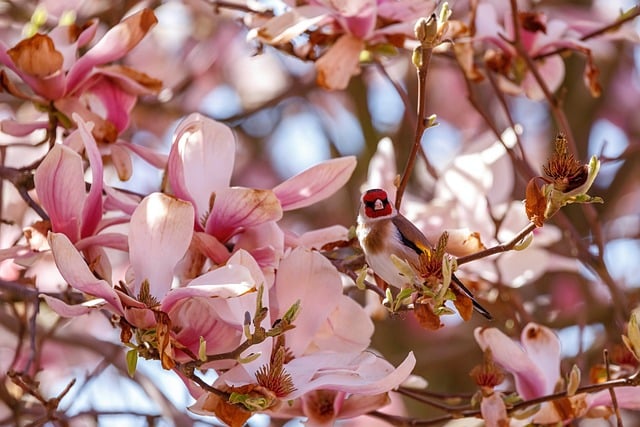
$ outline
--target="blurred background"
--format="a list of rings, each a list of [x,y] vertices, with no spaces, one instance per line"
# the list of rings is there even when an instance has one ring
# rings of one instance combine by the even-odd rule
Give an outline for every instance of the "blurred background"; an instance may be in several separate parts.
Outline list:
[[[528,262],[538,263],[527,276],[527,251],[520,258],[494,258],[461,271],[495,319],[490,323],[478,315],[466,323],[452,315],[438,332],[422,329],[409,313],[378,318],[372,346],[396,366],[411,349],[419,356],[414,373],[425,378],[434,394],[471,396],[477,388],[468,373],[483,357],[472,333],[477,326],[494,326],[515,337],[528,321],[538,322],[557,330],[563,347],[563,373],[576,363],[587,381],[591,369],[602,363],[605,347],[618,365],[632,360],[622,350],[620,336],[631,311],[638,303],[640,278],[640,47],[638,43],[639,19],[627,23],[619,36],[594,37],[586,41],[598,70],[601,95],[594,98],[583,80],[587,57],[571,50],[563,53],[564,75],[555,91],[560,106],[552,108],[547,100],[497,91],[488,77],[478,81],[467,80],[450,48],[435,51],[427,77],[426,113],[436,114],[439,125],[425,131],[421,147],[433,168],[430,172],[420,156],[407,190],[406,215],[424,228],[442,224],[479,231],[488,247],[514,235],[527,219],[521,218],[508,227],[503,216],[514,202],[521,203],[529,177],[522,165],[491,163],[488,188],[500,192],[500,196],[481,195],[485,204],[452,208],[451,203],[465,196],[467,189],[447,188],[454,194],[444,198],[442,185],[452,171],[461,171],[481,160],[474,156],[491,146],[513,121],[521,130],[518,142],[528,165],[538,176],[554,147],[555,135],[564,129],[553,109],[563,110],[576,147],[576,158],[586,162],[594,154],[602,160],[602,169],[589,194],[603,197],[605,204],[569,206],[540,230],[540,243]],[[336,224],[354,226],[361,190],[375,180],[377,168],[368,166],[383,137],[391,139],[397,173],[403,172],[415,134],[418,83],[409,48],[364,64],[344,90],[328,90],[317,85],[315,63],[247,38],[248,30],[262,24],[270,15],[255,11],[282,11],[286,4],[268,0],[255,2],[50,0],[46,1],[0,1],[0,38],[7,47],[18,43],[36,12],[46,11],[45,26],[52,26],[67,13],[78,23],[100,19],[99,34],[136,9],[151,6],[160,22],[123,62],[163,82],[159,96],[141,96],[131,114],[131,124],[121,137],[167,154],[176,122],[194,110],[232,126],[239,143],[232,185],[270,188],[320,161],[339,156],[356,155],[359,163],[348,185],[324,203],[286,214],[283,223],[297,233]],[[61,339],[50,343],[49,357],[59,350],[66,365],[43,363],[42,383],[53,396],[73,377],[78,381],[63,401],[69,413],[113,412],[111,416],[101,417],[98,425],[207,425],[213,421],[183,413],[190,400],[181,383],[153,362],[141,361],[136,381],[128,380],[117,331],[106,332],[107,318],[98,314],[65,322]],[[606,25],[637,4],[630,0],[522,1],[520,8],[532,8],[578,29],[586,22]],[[27,338],[17,319],[28,317],[28,308],[3,287],[2,327],[6,345],[0,354],[3,371],[12,364],[16,345]],[[162,172],[134,156],[134,176],[122,183],[112,168],[106,171],[108,184],[142,194],[160,189]],[[30,216],[13,210],[3,198],[2,250],[17,241]],[[0,117],[27,121],[42,114],[31,105],[4,92],[0,94]],[[23,166],[15,148],[20,138],[0,133],[3,165]],[[420,418],[436,417],[444,412],[413,402],[406,402],[408,414]],[[469,2],[453,0],[451,19],[470,24]],[[37,320],[46,331],[58,328],[60,321],[44,309]],[[472,207],[483,211],[474,213],[473,221],[493,221],[483,230],[463,222]],[[86,332],[114,342],[113,348],[95,347]],[[489,0],[500,17],[509,7],[509,1]],[[9,403],[12,385],[5,377],[0,399]],[[255,417],[250,425],[268,425],[265,417]],[[11,190],[3,178],[5,195]],[[9,414],[1,420],[11,426]],[[455,163],[463,157],[472,163]],[[162,413],[165,418],[144,415]],[[487,65],[478,57],[479,68]]]

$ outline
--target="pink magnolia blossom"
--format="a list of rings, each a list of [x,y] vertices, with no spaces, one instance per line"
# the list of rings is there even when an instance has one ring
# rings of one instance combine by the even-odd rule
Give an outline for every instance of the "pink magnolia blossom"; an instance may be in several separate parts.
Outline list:
[[[544,326],[529,322],[521,332],[520,346],[497,328],[478,328],[473,332],[477,342],[484,351],[490,350],[494,361],[514,377],[516,390],[520,397],[527,400],[549,395],[557,391],[557,387],[562,384],[562,378],[560,374],[561,348],[559,339],[553,331]],[[562,421],[567,417],[571,418],[583,415],[586,410],[586,394],[581,393],[567,398],[575,412],[570,414],[561,414],[552,403],[544,403],[532,419],[534,423],[556,423]],[[497,399],[485,408],[487,412],[502,412],[499,408],[501,399]]]
[[[355,168],[356,160],[352,156],[329,160],[306,170],[271,189],[259,189],[230,186],[236,151],[236,142],[232,131],[225,125],[198,114],[192,114],[183,120],[177,128],[168,163],[168,179],[174,194],[184,200],[190,201],[195,207],[196,242],[200,250],[217,263],[223,263],[230,256],[224,244],[231,238],[237,235],[237,247],[251,251],[257,258],[273,262],[280,257],[284,246],[284,234],[275,223],[280,219],[285,211],[307,207],[328,197],[344,185]]]
[[[52,101],[57,109],[70,117],[72,112],[76,112],[86,119],[96,122],[95,133],[114,141],[113,132],[121,132],[128,124],[128,115],[139,94],[153,93],[159,89],[159,82],[145,75],[123,66],[107,64],[123,57],[137,44],[157,21],[150,8],[139,12],[126,18],[107,32],[101,40],[76,59],[77,50],[88,46],[96,33],[98,23],[94,20],[74,38],[71,26],[58,26],[48,34],[38,33],[22,41],[10,49],[0,42],[0,61],[20,77],[34,92],[34,97],[19,92],[12,86],[10,91],[19,97],[32,98],[34,102],[45,104]],[[90,104],[99,100],[107,116],[97,121],[98,116],[95,111],[100,111]],[[81,100],[84,94],[90,94],[91,99]]]
[[[372,396],[387,392],[406,379],[415,364],[415,359],[411,352],[402,364],[396,369],[383,359],[366,351],[373,331],[373,324],[362,307],[342,293],[341,278],[336,269],[321,255],[303,248],[296,248],[281,260],[275,275],[275,281],[268,292],[264,294],[262,304],[270,309],[264,322],[266,327],[282,317],[295,304],[299,304],[299,313],[293,322],[295,328],[284,332],[284,341],[289,355],[283,369],[291,379],[292,388],[284,390],[271,389],[279,399],[290,400],[302,398],[301,402],[293,404],[310,416],[314,414],[309,405],[322,389],[334,402],[334,407],[338,409],[348,394]],[[237,365],[220,376],[215,384],[240,387],[256,383],[267,388],[279,385],[260,383],[260,370],[270,366],[276,338],[269,338],[264,342],[247,350],[242,356],[247,361]],[[191,410],[198,413],[209,414],[207,407],[208,394],[202,394]],[[271,411],[277,416],[293,416],[293,413],[283,408],[283,413],[276,408]],[[371,411],[371,399],[360,400],[361,407]],[[257,358],[250,360],[246,358],[250,354],[260,354]],[[378,397],[373,399],[380,405],[386,402]]]
[[[2,71],[4,89],[16,98],[29,100],[47,112],[50,117],[46,120],[27,123],[20,123],[13,120],[1,121],[2,132],[22,137],[38,129],[46,129],[53,118],[60,124],[68,128],[74,127],[76,119],[71,119],[75,113],[85,121],[95,123],[92,132],[98,143],[109,143],[105,150],[113,159],[121,179],[128,179],[131,174],[130,151],[136,153],[155,166],[164,167],[163,158],[142,147],[118,140],[119,135],[129,126],[130,114],[139,96],[158,93],[162,82],[129,67],[110,63],[122,58],[136,46],[157,21],[151,9],[144,9],[126,18],[112,28],[93,46],[89,46],[98,29],[98,21],[92,21],[84,28],[63,25],[55,28],[47,34],[38,33],[21,41],[9,50],[0,40],[0,62],[19,77],[34,93],[26,93],[9,79],[6,73]],[[86,49],[83,55],[79,55],[80,49]]]
[[[335,40],[316,62],[318,84],[329,89],[345,89],[352,76],[360,73],[360,55],[363,50],[384,44],[403,47],[405,38],[415,38],[413,29],[416,19],[429,15],[435,9],[435,2],[428,0],[412,0],[392,1],[380,0],[334,1],[316,0],[302,5],[298,5],[275,17],[250,33],[249,38],[255,38],[267,44],[279,45],[286,44],[307,31],[315,31]]]
[[[475,24],[476,29],[475,40],[487,42],[496,47],[498,51],[490,49],[484,55],[488,66],[498,72],[500,86],[507,93],[517,94],[522,92],[531,99],[540,100],[544,98],[544,92],[531,72],[527,69],[514,46],[508,42],[514,39],[513,17],[510,12],[506,12],[503,17],[498,16],[496,9],[492,4],[484,2],[477,5]],[[582,34],[563,20],[555,19],[548,20],[543,12],[520,12],[518,18],[520,22],[520,37],[527,54],[533,58],[565,48],[587,54],[587,66],[585,70],[585,81],[594,96],[599,96],[599,86],[596,79],[598,73],[594,66],[590,51],[586,43],[580,40]],[[550,91],[554,92],[564,81],[565,69],[563,58],[556,54],[535,61],[538,70]]]
[[[144,198],[131,217],[128,245],[130,257],[130,266],[127,276],[127,292],[114,288],[107,280],[99,279],[94,275],[89,266],[66,235],[59,233],[50,233],[49,241],[56,265],[64,278],[73,288],[99,299],[90,301],[86,304],[71,306],[55,298],[44,296],[48,304],[59,314],[65,316],[75,316],[87,313],[91,309],[106,304],[110,310],[126,318],[133,326],[148,327],[154,323],[153,314],[147,305],[137,299],[143,287],[143,282],[147,283],[150,296],[158,300],[162,299],[172,287],[173,271],[177,263],[184,255],[191,239],[192,232],[193,210],[190,204],[159,193],[154,193]]]

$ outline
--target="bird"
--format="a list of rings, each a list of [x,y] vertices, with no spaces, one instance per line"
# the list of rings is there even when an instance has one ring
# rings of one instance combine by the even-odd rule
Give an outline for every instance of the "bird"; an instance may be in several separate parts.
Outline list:
[[[389,200],[388,194],[384,189],[374,188],[364,192],[361,197],[361,202],[357,219],[356,234],[364,254],[367,265],[381,278],[390,285],[399,288],[407,287],[408,281],[400,272],[391,257],[392,254],[405,261],[415,270],[419,263],[420,255],[433,252],[433,248],[423,233],[410,221],[399,212]],[[492,316],[475,298],[459,279],[453,273],[452,281],[459,289],[471,299],[474,310],[491,321]]]

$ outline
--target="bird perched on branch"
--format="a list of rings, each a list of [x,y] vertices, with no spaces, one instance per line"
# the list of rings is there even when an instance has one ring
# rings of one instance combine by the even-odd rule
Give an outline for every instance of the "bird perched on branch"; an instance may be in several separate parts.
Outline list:
[[[421,231],[405,217],[399,213],[390,201],[386,191],[382,189],[370,189],[362,194],[357,227],[357,236],[364,253],[367,264],[377,275],[390,285],[399,288],[407,287],[409,280],[401,273],[393,259],[392,255],[407,263],[419,277],[420,271],[421,256],[433,254],[434,249]],[[453,273],[451,278],[454,285],[471,299],[474,309],[488,319],[492,319],[491,314],[477,302],[473,295]]]

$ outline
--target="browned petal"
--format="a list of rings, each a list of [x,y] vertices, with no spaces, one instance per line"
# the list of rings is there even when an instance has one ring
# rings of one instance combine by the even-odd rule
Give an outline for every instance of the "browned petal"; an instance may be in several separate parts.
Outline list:
[[[430,330],[437,330],[444,326],[441,322],[440,317],[434,313],[430,304],[426,304],[417,302],[414,305],[414,314],[420,325],[424,328]]]
[[[151,92],[158,93],[162,88],[162,81],[154,78],[144,73],[127,66],[121,65],[108,65],[110,66],[101,67],[101,70],[107,71],[111,74],[118,74],[131,80]]]
[[[451,288],[457,298],[453,302],[457,310],[464,321],[467,321],[471,319],[473,311],[473,304],[471,298],[461,292],[457,288],[453,287]]]
[[[545,213],[547,202],[543,194],[536,181],[537,181],[538,177],[534,177],[528,182],[526,189],[525,207],[528,218],[532,222],[538,227],[542,227],[544,225]]]
[[[546,33],[546,24],[544,15],[540,13],[534,12],[519,12],[519,19],[522,26],[526,31],[533,32],[539,32]]]
[[[156,328],[156,337],[158,344],[158,350],[160,354],[161,363],[163,368],[168,370],[175,367],[175,363],[172,344],[171,345],[170,326],[171,322],[167,314],[163,312],[157,311],[155,313],[157,323]]]
[[[13,83],[7,75],[5,70],[0,70],[0,88],[10,94],[17,98],[26,100],[33,101],[30,96],[24,93],[15,85]]]
[[[14,47],[8,50],[7,53],[11,58],[17,67],[25,73],[38,78],[44,78],[61,71],[63,63],[63,57],[61,53],[57,51],[51,38],[46,35],[40,34],[35,35],[21,41]]]
[[[207,397],[203,405],[202,410],[208,411],[213,413],[222,421],[230,427],[240,427],[244,426],[246,421],[251,417],[252,413],[244,409],[238,405],[228,403],[226,399],[222,398],[216,394],[210,393]]]

